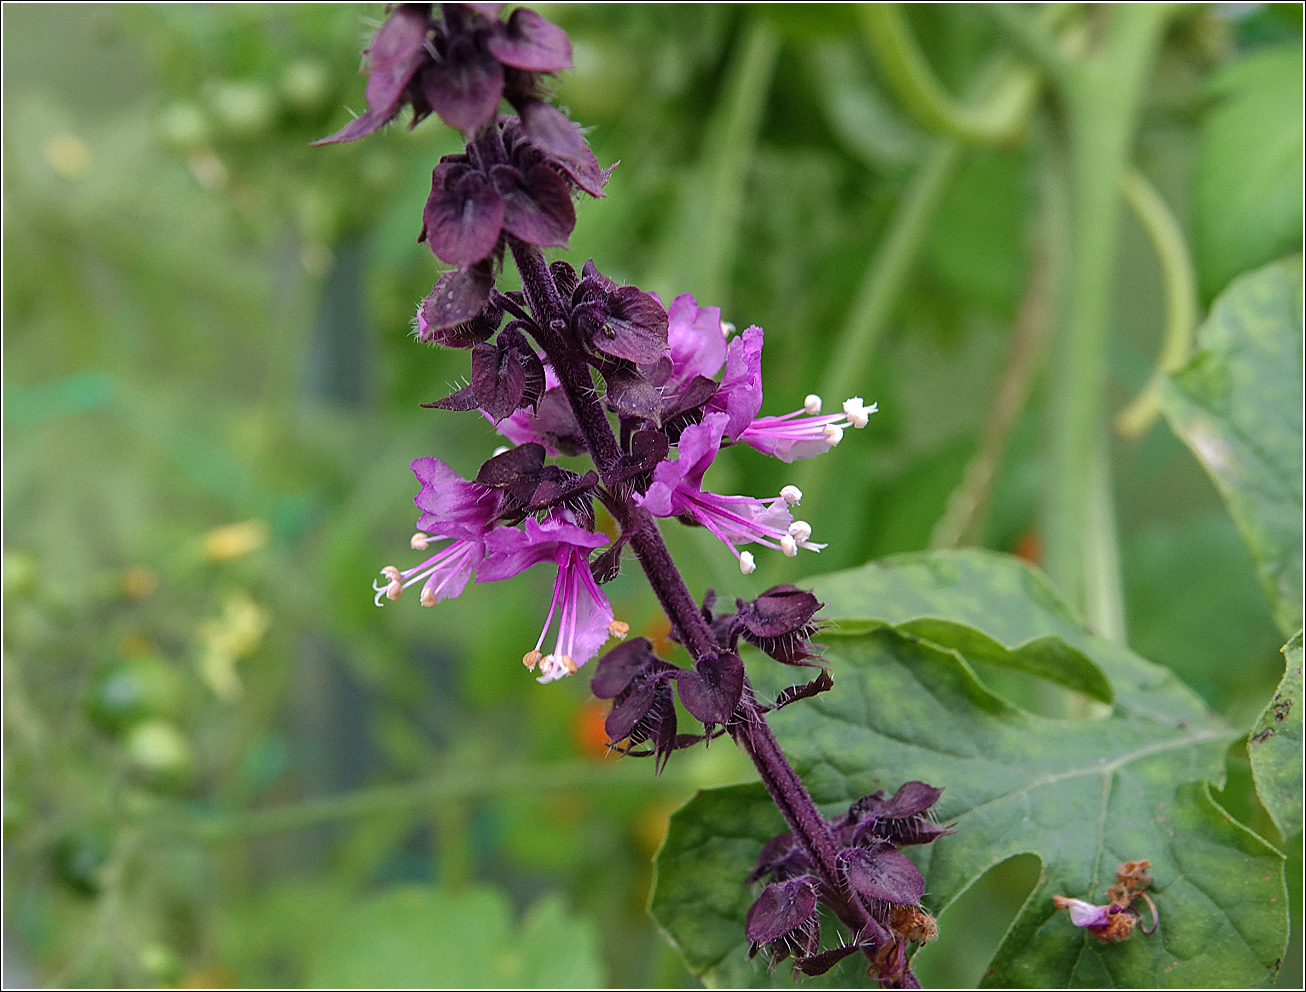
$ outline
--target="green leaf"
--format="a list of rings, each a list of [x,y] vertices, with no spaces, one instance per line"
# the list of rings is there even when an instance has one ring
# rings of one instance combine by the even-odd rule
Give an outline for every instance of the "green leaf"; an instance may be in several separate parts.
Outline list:
[[[1170,986],[1260,984],[1273,975],[1287,942],[1287,901],[1280,853],[1222,811],[1210,794],[1209,782],[1223,782],[1224,754],[1235,735],[1167,671],[1078,628],[1043,577],[1013,557],[973,551],[899,556],[814,583],[842,635],[827,639],[835,689],[775,714],[771,726],[818,804],[830,816],[861,795],[917,778],[945,788],[937,813],[957,831],[928,847],[907,849],[927,876],[926,907],[941,913],[990,868],[1016,854],[1033,853],[1042,861],[1042,874],[987,971],[985,982],[1000,986],[1130,985]],[[703,792],[675,816],[660,858],[653,912],[693,969],[709,982],[757,984],[763,973],[741,971],[744,914],[753,895],[742,883],[770,829],[780,826],[758,787]],[[981,683],[964,654],[979,645],[1023,645],[1059,639],[1064,658],[1078,653],[1111,681],[1115,703],[1100,719],[1056,720],[1019,710]],[[1102,902],[1120,861],[1150,859],[1161,929],[1118,944],[1104,945],[1052,908],[1053,893]],[[763,695],[784,684],[776,666],[753,665],[756,685]],[[846,962],[838,982],[864,984],[863,969]]]
[[[1163,392],[1163,407],[1174,431],[1189,446],[1215,482],[1249,548],[1282,634],[1287,637],[1302,626],[1302,355],[1303,309],[1301,256],[1290,257],[1236,280],[1218,299],[1198,336],[1198,349],[1188,364],[1171,376]]]
[[[369,988],[594,987],[604,983],[593,925],[568,914],[559,900],[547,898],[530,910],[520,930],[514,926],[508,900],[496,890],[482,887],[456,891],[405,887],[393,889],[351,908],[317,949],[309,973],[308,986]]]
[[[1286,45],[1262,49],[1238,61],[1216,79],[1211,89],[1215,100],[1204,121],[1195,178],[1195,246],[1201,281],[1208,298],[1223,289],[1232,278],[1298,247],[1301,243],[1303,146],[1302,111],[1302,55],[1299,40]]]
[[[1303,634],[1300,630],[1284,648],[1285,673],[1274,696],[1261,715],[1248,738],[1248,749],[1253,777],[1259,797],[1283,837],[1288,840],[1302,830],[1303,806]]]

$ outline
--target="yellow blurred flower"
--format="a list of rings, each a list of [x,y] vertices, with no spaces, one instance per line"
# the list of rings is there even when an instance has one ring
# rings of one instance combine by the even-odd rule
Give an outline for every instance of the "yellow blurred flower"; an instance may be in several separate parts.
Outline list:
[[[225,600],[220,617],[203,622],[200,629],[202,652],[199,664],[199,673],[206,683],[219,698],[228,703],[238,700],[244,688],[236,668],[236,661],[257,651],[271,621],[270,613],[244,593],[235,593]]]
[[[204,537],[204,552],[206,557],[215,561],[228,561],[264,547],[271,538],[271,528],[264,522],[257,519],[215,528]]]

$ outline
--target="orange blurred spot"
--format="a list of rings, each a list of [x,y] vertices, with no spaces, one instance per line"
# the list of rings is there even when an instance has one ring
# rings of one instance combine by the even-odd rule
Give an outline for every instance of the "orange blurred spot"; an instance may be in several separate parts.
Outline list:
[[[177,987],[182,988],[200,989],[205,988],[235,988],[237,984],[237,978],[231,970],[220,964],[213,964],[200,967],[190,972],[178,983]]]
[[[1042,556],[1042,544],[1040,532],[1035,528],[1031,527],[1022,532],[1016,541],[1012,550],[1015,555],[1035,565],[1040,564]]]
[[[148,637],[139,633],[126,634],[118,641],[117,648],[121,655],[128,658],[132,658],[148,654],[153,651],[153,643]]]
[[[572,736],[578,750],[587,757],[595,758],[616,757],[618,753],[609,751],[607,735],[604,726],[609,707],[606,701],[594,699],[588,701],[577,708],[573,715],[572,724]]]
[[[664,658],[674,651],[676,644],[670,639],[671,629],[670,620],[662,613],[658,611],[644,626],[643,635],[648,638],[652,645],[655,654]]]
[[[650,856],[657,852],[666,835],[671,814],[681,805],[683,799],[661,799],[640,812],[633,825],[634,838],[640,849]]]
[[[133,599],[142,599],[147,597],[157,590],[159,583],[157,575],[154,571],[144,566],[134,566],[125,572],[122,579],[122,587],[125,595]]]
[[[596,506],[595,523],[596,529],[606,535],[611,541],[615,541],[620,535],[620,526],[605,508]]]

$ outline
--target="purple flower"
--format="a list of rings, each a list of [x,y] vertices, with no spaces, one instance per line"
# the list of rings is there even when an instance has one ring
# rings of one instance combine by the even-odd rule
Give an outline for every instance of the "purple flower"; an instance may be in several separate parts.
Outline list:
[[[425,241],[439,260],[462,267],[479,262],[494,253],[503,232],[535,246],[565,246],[576,221],[568,181],[526,136],[517,118],[506,117],[471,140],[464,153],[444,156],[433,172],[431,192],[423,214],[423,229],[418,241]]]
[[[918,905],[925,889],[924,878],[914,864],[888,840],[877,840],[869,847],[849,847],[840,852],[839,863],[849,887],[869,899],[895,904]]]
[[[365,52],[368,61],[367,112],[318,144],[351,141],[369,135],[396,117],[406,103],[412,107],[414,125],[434,110],[448,125],[472,134],[493,119],[504,97],[522,110],[535,104],[539,85],[536,74],[556,72],[571,68],[571,45],[566,33],[533,11],[522,8],[515,9],[505,24],[497,19],[503,4],[440,4],[441,18],[434,17],[431,4],[400,4],[381,27]]]
[[[722,323],[720,307],[699,307],[691,294],[681,294],[674,299],[668,313],[668,347],[665,356],[671,363],[671,371],[664,388],[670,391],[680,392],[695,376],[714,378],[725,363],[727,352],[726,326]]]
[[[641,754],[628,749],[648,741],[652,744],[656,767],[660,771],[670,754],[677,746],[677,722],[670,682],[679,669],[653,655],[650,641],[641,637],[622,644],[606,654],[598,663],[598,668],[591,682],[592,691],[597,698],[614,700],[605,722],[610,747],[628,739],[627,753]]]
[[[633,286],[623,286],[601,274],[591,258],[584,264],[579,280],[570,294],[570,321],[582,344],[590,350],[638,364],[657,363],[668,346],[668,315],[658,298]],[[574,279],[573,275],[560,281],[566,285]]]
[[[487,340],[499,326],[504,310],[488,302],[501,258],[493,254],[476,264],[451,270],[441,275],[428,295],[419,304],[414,324],[418,339],[423,342],[465,348]]]
[[[942,790],[919,781],[910,781],[902,785],[891,799],[885,800],[883,789],[856,800],[839,828],[852,843],[866,843],[871,838],[883,838],[902,846],[931,843],[939,837],[952,832],[951,828],[940,826],[930,818],[930,810],[942,794]]]
[[[544,366],[544,392],[536,408],[532,410],[521,408],[495,424],[496,430],[515,445],[534,443],[540,444],[548,455],[555,457],[562,455],[573,456],[583,454],[586,449],[584,435],[552,367]]]
[[[774,659],[790,665],[810,664],[805,660],[816,656],[808,639],[821,627],[812,617],[822,606],[813,593],[799,589],[788,583],[770,588],[751,602],[740,601],[735,619],[736,628],[744,639]]]
[[[729,417],[723,411],[706,416],[702,423],[685,428],[679,439],[677,461],[662,461],[654,470],[652,485],[637,501],[656,517],[686,516],[707,529],[723,542],[739,560],[741,571],[747,574],[756,568],[752,554],[738,549],[737,544],[755,543],[781,550],[788,556],[796,554],[799,547],[817,551],[825,546],[810,542],[810,527],[804,521],[794,521],[787,507],[798,502],[802,495],[793,487],[785,487],[780,496],[769,501],[743,496],[724,496],[702,491],[703,476],[717,454]]]
[[[802,409],[778,416],[759,417],[762,401],[761,355],[763,344],[763,330],[754,325],[730,343],[720,387],[705,408],[710,412],[724,412],[729,418],[724,434],[735,442],[747,444],[762,452],[789,463],[797,459],[815,457],[841,442],[845,429],[865,427],[870,414],[876,412],[877,404],[866,407],[860,397],[853,397],[844,402],[842,414],[821,415],[822,399],[814,394],[808,395]]]
[[[485,538],[492,528],[502,502],[501,494],[488,487],[464,480],[444,462],[430,457],[417,459],[410,465],[422,486],[414,503],[423,511],[418,520],[418,531],[410,540],[413,550],[427,550],[431,540],[452,539],[435,554],[414,568],[402,572],[395,566],[387,566],[381,570],[385,581],[373,583],[376,605],[382,605],[382,597],[397,601],[405,588],[420,581],[423,585],[420,600],[423,606],[431,607],[441,600],[458,596],[485,556]]]
[[[1053,894],[1054,906],[1059,909],[1064,908],[1068,910],[1073,925],[1087,930],[1102,941],[1110,943],[1123,941],[1131,935],[1137,923],[1137,917],[1129,908],[1114,904],[1099,906],[1079,899]]]
[[[800,960],[816,953],[820,938],[816,891],[817,879],[809,874],[767,886],[748,912],[746,919],[746,935],[750,943],[748,957],[752,958],[762,946],[766,946],[772,965],[791,955]]]
[[[472,347],[471,378],[468,385],[437,401],[421,405],[429,408],[463,411],[479,408],[492,423],[498,423],[519,409],[538,408],[546,384],[544,366],[518,326],[522,322],[514,321],[504,328],[494,344],[483,342]]]
[[[492,581],[511,577],[540,562],[553,561],[558,567],[550,608],[535,647],[524,656],[523,662],[531,671],[539,663],[541,674],[537,681],[547,683],[569,675],[594,656],[610,635],[624,636],[629,626],[614,620],[611,605],[594,580],[588,562],[589,552],[609,541],[605,535],[589,531],[567,520],[565,511],[540,522],[528,517],[524,531],[509,527],[498,528],[488,535],[488,557],[478,573],[477,581]],[[556,614],[559,622],[554,650],[546,655],[540,651]]]

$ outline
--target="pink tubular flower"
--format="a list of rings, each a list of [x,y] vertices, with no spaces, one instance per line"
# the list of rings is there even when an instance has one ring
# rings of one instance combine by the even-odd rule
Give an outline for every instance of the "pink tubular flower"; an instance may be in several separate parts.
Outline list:
[[[381,570],[385,581],[373,583],[376,605],[382,605],[382,597],[397,601],[408,586],[423,581],[421,604],[430,608],[441,600],[458,596],[485,555],[485,539],[501,506],[502,494],[494,489],[464,480],[445,463],[435,458],[418,458],[410,465],[422,485],[414,503],[423,511],[418,521],[418,530],[409,543],[414,550],[426,550],[431,540],[450,538],[451,542],[421,564],[404,572],[390,564]]]
[[[752,554],[737,548],[739,544],[754,543],[781,550],[789,557],[795,556],[799,547],[819,552],[825,545],[810,542],[811,528],[806,522],[794,520],[788,508],[802,498],[796,487],[787,486],[778,497],[768,501],[746,496],[724,496],[702,491],[702,478],[717,454],[730,418],[724,411],[707,415],[701,423],[685,428],[679,439],[677,460],[660,462],[654,471],[652,485],[637,501],[653,515],[663,517],[687,515],[722,541],[738,559],[742,573],[749,574],[756,568]]]
[[[761,355],[763,344],[763,330],[753,325],[730,344],[720,388],[707,405],[707,411],[726,413],[729,418],[724,436],[790,463],[797,459],[813,457],[840,443],[845,429],[866,427],[869,415],[877,411],[876,403],[866,407],[859,396],[844,401],[842,414],[820,415],[822,400],[814,394],[807,396],[803,408],[783,415],[758,417],[762,402]]]
[[[513,528],[498,528],[487,539],[489,555],[479,573],[476,581],[492,581],[511,577],[542,561],[554,561],[558,568],[550,608],[535,647],[523,657],[523,663],[532,671],[538,663],[541,674],[537,680],[546,684],[571,674],[593,657],[610,635],[624,636],[629,626],[614,620],[611,604],[595,582],[588,561],[590,551],[608,542],[606,535],[589,531],[569,521],[563,512],[540,522],[528,517],[524,531]],[[540,651],[556,614],[559,622],[554,650],[546,655]]]
[[[719,307],[699,307],[691,294],[681,294],[674,299],[668,312],[668,349],[665,356],[671,361],[671,374],[664,388],[670,391],[678,391],[697,375],[713,379],[726,361],[727,349],[726,333]]]

